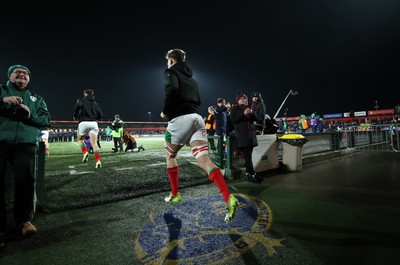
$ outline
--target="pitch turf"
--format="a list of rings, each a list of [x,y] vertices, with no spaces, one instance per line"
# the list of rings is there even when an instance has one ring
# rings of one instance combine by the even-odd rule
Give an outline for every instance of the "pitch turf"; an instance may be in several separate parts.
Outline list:
[[[113,143],[101,141],[102,151],[102,168],[95,170],[95,155],[91,154],[87,163],[82,163],[82,154],[77,142],[62,142],[50,143],[50,156],[46,158],[45,167],[45,173],[44,192],[38,195],[38,208],[46,212],[60,211],[101,204],[163,191],[167,193],[170,189],[168,177],[166,171],[164,144],[164,138],[160,137],[149,137],[137,138],[138,146],[143,145],[146,151],[112,153]],[[209,183],[206,173],[199,168],[188,147],[183,147],[178,156],[180,187],[185,187]]]

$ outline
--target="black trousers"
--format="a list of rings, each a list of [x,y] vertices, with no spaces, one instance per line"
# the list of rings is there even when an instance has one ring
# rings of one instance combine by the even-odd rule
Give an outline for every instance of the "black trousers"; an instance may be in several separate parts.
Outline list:
[[[255,173],[253,164],[252,159],[253,146],[248,147],[240,148],[240,149],[244,156],[245,162],[246,173],[251,174],[249,175],[254,175],[254,173]]]
[[[123,150],[122,142],[121,141],[121,137],[113,137],[114,145],[114,152],[118,152],[118,148],[121,153]]]
[[[33,218],[35,210],[34,199],[36,190],[35,163],[35,158],[37,150],[37,146],[33,144],[16,144],[0,143],[0,232],[4,232],[7,226],[7,214],[5,198],[5,179],[6,167],[9,161],[14,175],[15,186],[14,195],[14,205],[13,212],[16,225],[19,225],[25,222],[31,221]]]
[[[125,143],[127,143],[125,150],[126,153],[128,150],[132,150],[136,148],[137,148],[137,143],[129,140]]]

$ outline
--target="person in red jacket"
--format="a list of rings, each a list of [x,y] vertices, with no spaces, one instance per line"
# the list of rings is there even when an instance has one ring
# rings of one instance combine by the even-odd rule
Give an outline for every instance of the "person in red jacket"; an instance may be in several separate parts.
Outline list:
[[[254,121],[257,121],[257,117],[251,108],[252,107],[247,105],[247,97],[243,92],[239,92],[236,97],[238,103],[233,105],[231,109],[230,116],[231,121],[234,125],[234,129],[235,137],[237,141],[237,146],[244,156],[245,161],[246,173],[247,181],[259,183],[264,179],[262,177],[258,176],[254,170],[252,159],[253,148],[258,145],[256,134],[256,129]]]

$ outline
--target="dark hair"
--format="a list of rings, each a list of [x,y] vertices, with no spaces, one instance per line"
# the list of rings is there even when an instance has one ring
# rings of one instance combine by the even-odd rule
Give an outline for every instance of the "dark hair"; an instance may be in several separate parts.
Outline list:
[[[177,61],[178,62],[184,62],[186,57],[186,53],[183,50],[179,49],[173,49],[171,50],[170,50],[166,53],[165,57],[168,61],[168,59],[173,59]]]
[[[89,96],[93,96],[94,95],[94,91],[91,89],[86,89],[83,91],[85,95],[86,94]]]
[[[222,103],[226,100],[222,98],[218,98],[217,103]]]

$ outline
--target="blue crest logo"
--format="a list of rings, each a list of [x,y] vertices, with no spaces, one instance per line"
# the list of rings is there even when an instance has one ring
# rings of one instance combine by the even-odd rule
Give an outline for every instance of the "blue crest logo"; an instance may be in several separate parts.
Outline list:
[[[272,223],[272,213],[267,204],[260,199],[241,194],[235,194],[240,203],[239,209],[235,218],[231,223],[225,223],[224,218],[226,212],[225,205],[220,196],[207,197],[184,202],[169,208],[167,212],[158,214],[150,213],[149,221],[136,239],[135,250],[138,258],[145,264],[207,264],[220,263],[240,256],[256,246],[262,246],[269,257],[278,254],[278,249],[284,247],[283,242],[286,238],[282,237],[278,238],[270,236],[267,233]]]

